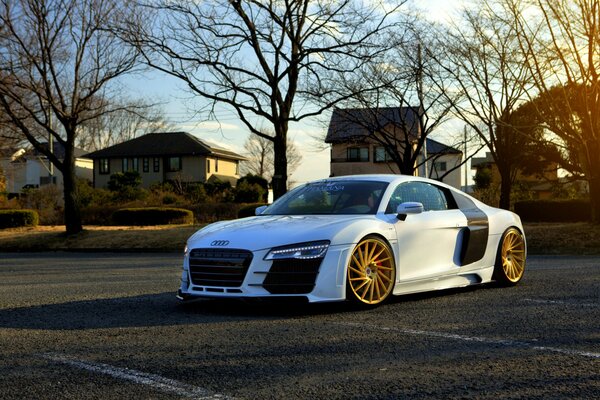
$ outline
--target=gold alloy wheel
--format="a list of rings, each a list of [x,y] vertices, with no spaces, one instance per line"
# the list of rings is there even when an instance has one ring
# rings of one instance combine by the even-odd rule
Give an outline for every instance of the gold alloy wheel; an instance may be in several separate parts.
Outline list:
[[[394,285],[396,276],[395,269],[395,265],[391,251],[386,243],[379,239],[375,238],[366,238],[357,245],[354,250],[348,268],[347,277],[350,290],[354,296],[353,299],[365,304],[374,305],[381,303],[388,297],[392,290]]]
[[[501,260],[505,278],[511,283],[517,283],[522,278],[525,267],[525,243],[522,235],[516,228],[511,228],[506,233],[503,239],[501,251]]]

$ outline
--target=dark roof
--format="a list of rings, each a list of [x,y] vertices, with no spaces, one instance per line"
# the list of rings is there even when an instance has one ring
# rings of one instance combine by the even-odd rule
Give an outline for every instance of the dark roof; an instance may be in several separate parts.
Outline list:
[[[491,153],[490,152],[486,152],[486,157],[472,158],[471,163],[471,167],[472,169],[476,169],[480,167],[487,167],[495,163],[495,162]]]
[[[417,108],[413,107],[386,107],[384,108],[370,108],[334,109],[331,118],[325,142],[328,143],[336,143],[363,139],[367,136],[374,133],[391,124],[401,127],[411,135],[417,138],[419,125],[418,122],[419,113]]]
[[[211,146],[194,136],[186,132],[168,132],[166,133],[150,133],[110,147],[87,154],[86,157],[95,159],[100,158],[132,157],[167,156],[200,155],[208,156],[209,155],[238,160],[244,160],[244,157],[234,152]]]
[[[462,154],[462,151],[434,140],[430,138],[427,138],[427,154]]]

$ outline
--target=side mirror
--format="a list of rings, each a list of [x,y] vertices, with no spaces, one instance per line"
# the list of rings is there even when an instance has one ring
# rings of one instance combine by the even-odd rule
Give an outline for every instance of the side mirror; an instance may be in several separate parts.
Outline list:
[[[397,208],[397,219],[404,221],[408,214],[421,214],[424,210],[423,204],[419,202],[405,202],[400,204]]]
[[[259,215],[263,213],[261,212],[265,212],[263,211],[269,206],[264,205],[263,206],[257,207],[255,210],[255,215]]]

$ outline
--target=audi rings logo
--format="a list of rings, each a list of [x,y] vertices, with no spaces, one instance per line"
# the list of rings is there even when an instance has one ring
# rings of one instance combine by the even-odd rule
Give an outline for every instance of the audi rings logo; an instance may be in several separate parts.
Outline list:
[[[211,246],[227,246],[230,242],[227,240],[213,240],[215,241],[211,242]]]

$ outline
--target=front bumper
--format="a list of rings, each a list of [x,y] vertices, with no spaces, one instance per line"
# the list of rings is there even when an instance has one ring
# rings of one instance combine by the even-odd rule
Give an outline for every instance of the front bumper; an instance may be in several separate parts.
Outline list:
[[[194,261],[190,270],[190,256],[184,257],[181,285],[177,294],[177,299],[184,300],[201,297],[220,298],[253,298],[304,297],[310,302],[328,302],[345,300],[345,286],[346,268],[354,244],[330,246],[325,256],[315,269],[314,260],[288,260],[266,261],[264,259],[269,249],[252,252],[252,258],[241,284],[236,286],[212,284],[192,277],[192,271],[195,277],[199,276],[194,270]]]

